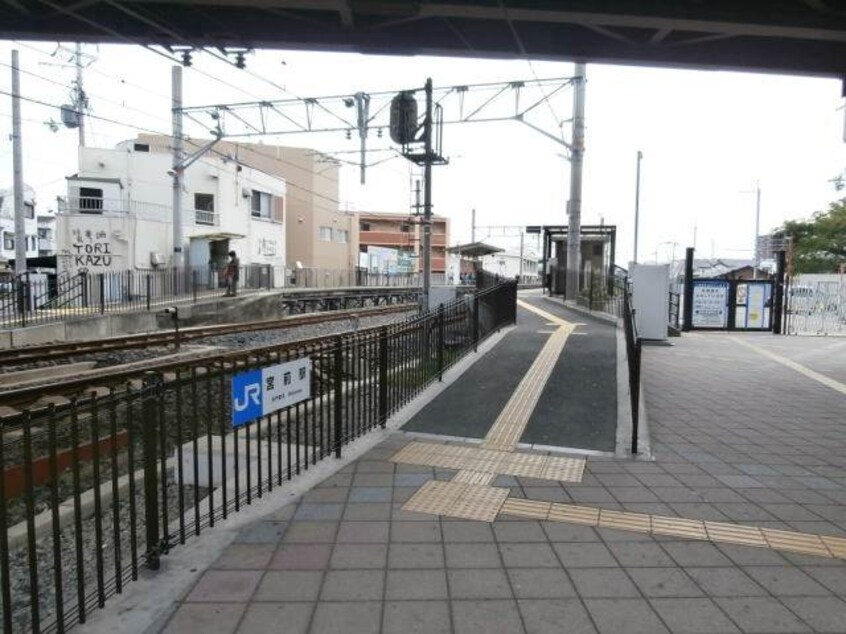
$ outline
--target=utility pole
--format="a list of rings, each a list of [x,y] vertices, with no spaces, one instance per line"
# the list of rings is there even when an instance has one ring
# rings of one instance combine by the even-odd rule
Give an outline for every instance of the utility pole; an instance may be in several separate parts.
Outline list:
[[[181,209],[184,167],[183,163],[182,118],[182,67],[175,64],[172,68],[172,123],[173,129],[172,144],[173,160],[172,179],[173,197],[172,201],[173,213],[173,257],[172,264],[175,269],[181,269],[184,263],[183,252],[183,234],[182,213]]]
[[[760,182],[756,180],[756,206],[755,227],[754,258],[753,279],[757,279],[757,274],[760,262],[758,246],[758,241],[760,229],[760,213],[761,195]]]
[[[20,91],[19,58],[18,50],[12,50],[11,64],[12,68],[12,107],[13,127],[12,131],[13,149],[13,172],[14,206],[15,252],[15,273],[19,275],[26,273],[27,269],[26,256],[26,243],[24,193],[22,150]]]
[[[519,258],[520,256],[519,265],[519,272],[518,283],[522,281],[524,270],[523,271],[524,253],[524,234],[521,229],[520,236],[520,245]]]
[[[574,109],[572,127],[573,136],[570,157],[570,198],[568,206],[567,271],[566,276],[566,288],[565,299],[570,300],[576,300],[579,292],[581,255],[580,251],[582,174],[584,147],[585,80],[586,72],[586,67],[584,63],[576,63],[575,68],[575,75],[573,79],[574,95]]]
[[[475,242],[476,217],[476,211],[474,207],[471,211],[471,244]]]
[[[432,213],[432,164],[434,159],[432,142],[433,126],[433,87],[431,78],[428,78],[425,85],[426,107],[426,113],[424,123],[424,199],[423,240],[423,286],[422,301],[424,309],[428,311],[431,280],[431,235]]]
[[[76,80],[76,99],[78,123],[79,147],[85,147],[86,143],[85,138],[85,109],[87,101],[84,90],[83,81],[82,46],[80,42],[77,42],[75,52]]]
[[[638,149],[637,156],[636,185],[635,206],[634,233],[634,250],[633,261],[636,265],[638,261],[638,246],[639,224],[639,209],[640,187],[641,166],[642,152]]]

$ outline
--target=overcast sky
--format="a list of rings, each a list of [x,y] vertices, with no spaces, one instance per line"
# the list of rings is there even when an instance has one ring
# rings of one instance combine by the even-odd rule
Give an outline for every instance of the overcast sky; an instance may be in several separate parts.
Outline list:
[[[698,251],[702,256],[752,257],[756,179],[762,189],[761,230],[763,234],[787,219],[811,216],[837,196],[830,180],[846,167],[843,102],[839,80],[804,77],[594,65],[587,65],[586,147],[583,194],[583,222],[618,225],[618,262],[628,261],[632,254],[636,153],[642,150],[640,261],[668,260],[676,244],[676,257],[693,242],[695,225]],[[443,151],[451,163],[433,170],[435,212],[451,217],[453,243],[470,239],[470,209],[477,209],[477,225],[565,224],[570,171],[559,144],[516,122],[445,126]],[[522,79],[571,76],[574,68],[569,63],[375,56],[277,51],[262,51],[247,57],[248,70],[302,97],[415,87],[431,76],[436,87]],[[95,58],[84,74],[93,114],[127,124],[119,125],[89,118],[87,144],[108,147],[135,134],[135,128],[170,133],[170,61],[143,48],[111,45],[84,48]],[[23,102],[25,181],[36,189],[41,209],[54,206],[55,197],[65,193],[64,177],[76,171],[76,131],[51,132],[43,121],[60,119],[58,110]],[[291,96],[270,83],[205,55],[195,55],[193,68],[185,70],[185,105],[195,105],[285,98]],[[74,73],[66,50],[51,57],[57,45],[0,42],[0,90],[10,91],[10,50],[17,45],[23,70],[45,77],[22,74],[22,94],[53,104],[65,103]],[[413,180],[408,162],[398,156],[368,170],[366,186],[358,185],[359,168],[348,164],[342,168],[341,206],[356,210],[408,212]],[[313,147],[352,161],[359,141],[334,133],[267,138],[264,142]],[[568,88],[535,111],[536,123],[555,135],[562,121],[567,139],[573,94]],[[0,95],[0,187],[10,186],[12,179],[10,97]],[[373,139],[372,147],[387,148],[387,139]],[[373,152],[368,160],[388,159],[389,154]],[[444,101],[447,119],[456,106]],[[476,238],[485,238],[489,231],[478,228]]]

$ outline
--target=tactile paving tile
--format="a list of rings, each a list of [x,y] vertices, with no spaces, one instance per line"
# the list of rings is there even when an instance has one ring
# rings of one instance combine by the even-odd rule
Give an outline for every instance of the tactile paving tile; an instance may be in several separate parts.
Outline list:
[[[621,530],[628,530],[638,532],[649,532],[651,524],[651,517],[645,514],[633,513],[601,509],[599,517],[599,526],[605,528],[609,528]]]
[[[827,557],[832,556],[829,550],[818,535],[771,529],[764,528],[762,531],[764,537],[770,547],[774,549],[812,555]]]
[[[543,520],[547,519],[551,507],[551,503],[537,500],[529,500],[517,498],[508,498],[502,506],[500,510],[500,514],[504,514]]]
[[[656,516],[652,515],[651,532],[655,534],[683,537],[693,539],[707,540],[708,536],[703,521],[683,518]]]
[[[402,506],[403,510],[438,515],[491,522],[495,519],[508,496],[510,489],[450,481],[428,481]]]
[[[576,460],[569,458],[550,456],[543,468],[540,479],[575,482],[582,482],[585,465],[585,460]]]
[[[846,559],[846,538],[841,538],[829,536],[821,536],[821,539],[833,556],[837,558]]]
[[[448,509],[446,516],[489,522],[494,522],[510,492],[509,489],[471,484],[459,497],[453,506]]]
[[[752,546],[765,547],[768,545],[760,529],[756,527],[731,524],[717,522],[705,521],[705,525],[708,536],[711,541],[730,543]]]
[[[406,502],[403,506],[403,510],[436,515],[444,515],[458,499],[468,485],[464,483],[457,483],[449,481],[438,481],[432,480],[425,483]]]
[[[545,479],[543,474],[554,475],[556,480],[580,482],[582,478],[585,464],[584,458],[552,457],[540,454],[519,453],[472,447],[462,447],[417,441],[409,444],[390,458],[392,462],[406,463],[452,469],[477,471],[508,475]]]
[[[486,485],[495,479],[496,475],[495,473],[470,470],[465,469],[460,471],[452,478],[451,482],[482,485]]]
[[[571,523],[594,526],[598,525],[600,509],[596,508],[554,503],[550,507],[548,519],[554,521]]]

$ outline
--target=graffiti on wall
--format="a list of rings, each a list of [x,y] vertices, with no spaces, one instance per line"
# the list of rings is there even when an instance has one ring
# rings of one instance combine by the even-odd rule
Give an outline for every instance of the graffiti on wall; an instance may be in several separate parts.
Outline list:
[[[71,254],[73,259],[73,266],[78,267],[94,268],[99,267],[111,267],[114,255],[111,243],[105,231],[74,228],[72,234]]]

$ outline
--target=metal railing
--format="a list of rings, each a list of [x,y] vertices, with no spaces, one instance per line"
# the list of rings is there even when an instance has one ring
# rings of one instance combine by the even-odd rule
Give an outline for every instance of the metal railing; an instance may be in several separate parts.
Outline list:
[[[147,373],[127,382],[106,384],[89,394],[58,404],[28,408],[0,420],[0,606],[3,633],[62,631],[84,621],[113,594],[119,593],[146,568],[155,570],[166,554],[330,456],[341,457],[345,445],[373,429],[385,426],[388,419],[490,334],[516,320],[516,284],[502,283],[397,324],[257,349],[227,353],[213,359],[191,360],[166,375]],[[307,358],[312,366],[306,400],[233,427],[233,386],[244,374]]]
[[[218,215],[214,211],[195,209],[194,212],[194,216],[195,224],[206,225],[218,225]]]
[[[78,273],[55,276],[28,273],[0,282],[0,328],[13,328],[73,320],[100,314],[134,311],[158,310],[164,304],[181,301],[191,301],[223,295],[226,291],[225,273],[223,269],[191,267],[180,270],[167,268],[145,271],[108,271],[100,273]],[[274,269],[267,265],[246,265],[239,270],[238,292],[252,292],[274,288]]]
[[[612,275],[592,275],[588,276],[587,284],[583,291],[577,296],[576,302],[590,311],[602,312],[617,317],[623,316],[625,298],[628,291],[628,278],[619,274]]]
[[[167,218],[172,216],[171,209],[168,205],[126,199],[91,196],[70,196],[59,201],[58,210],[59,214],[125,214],[143,216],[159,216]]]
[[[622,304],[623,312],[622,316],[627,355],[632,426],[631,451],[634,455],[638,453],[640,390],[642,341],[638,335],[635,315],[635,311],[632,306],[631,293],[626,291]]]

